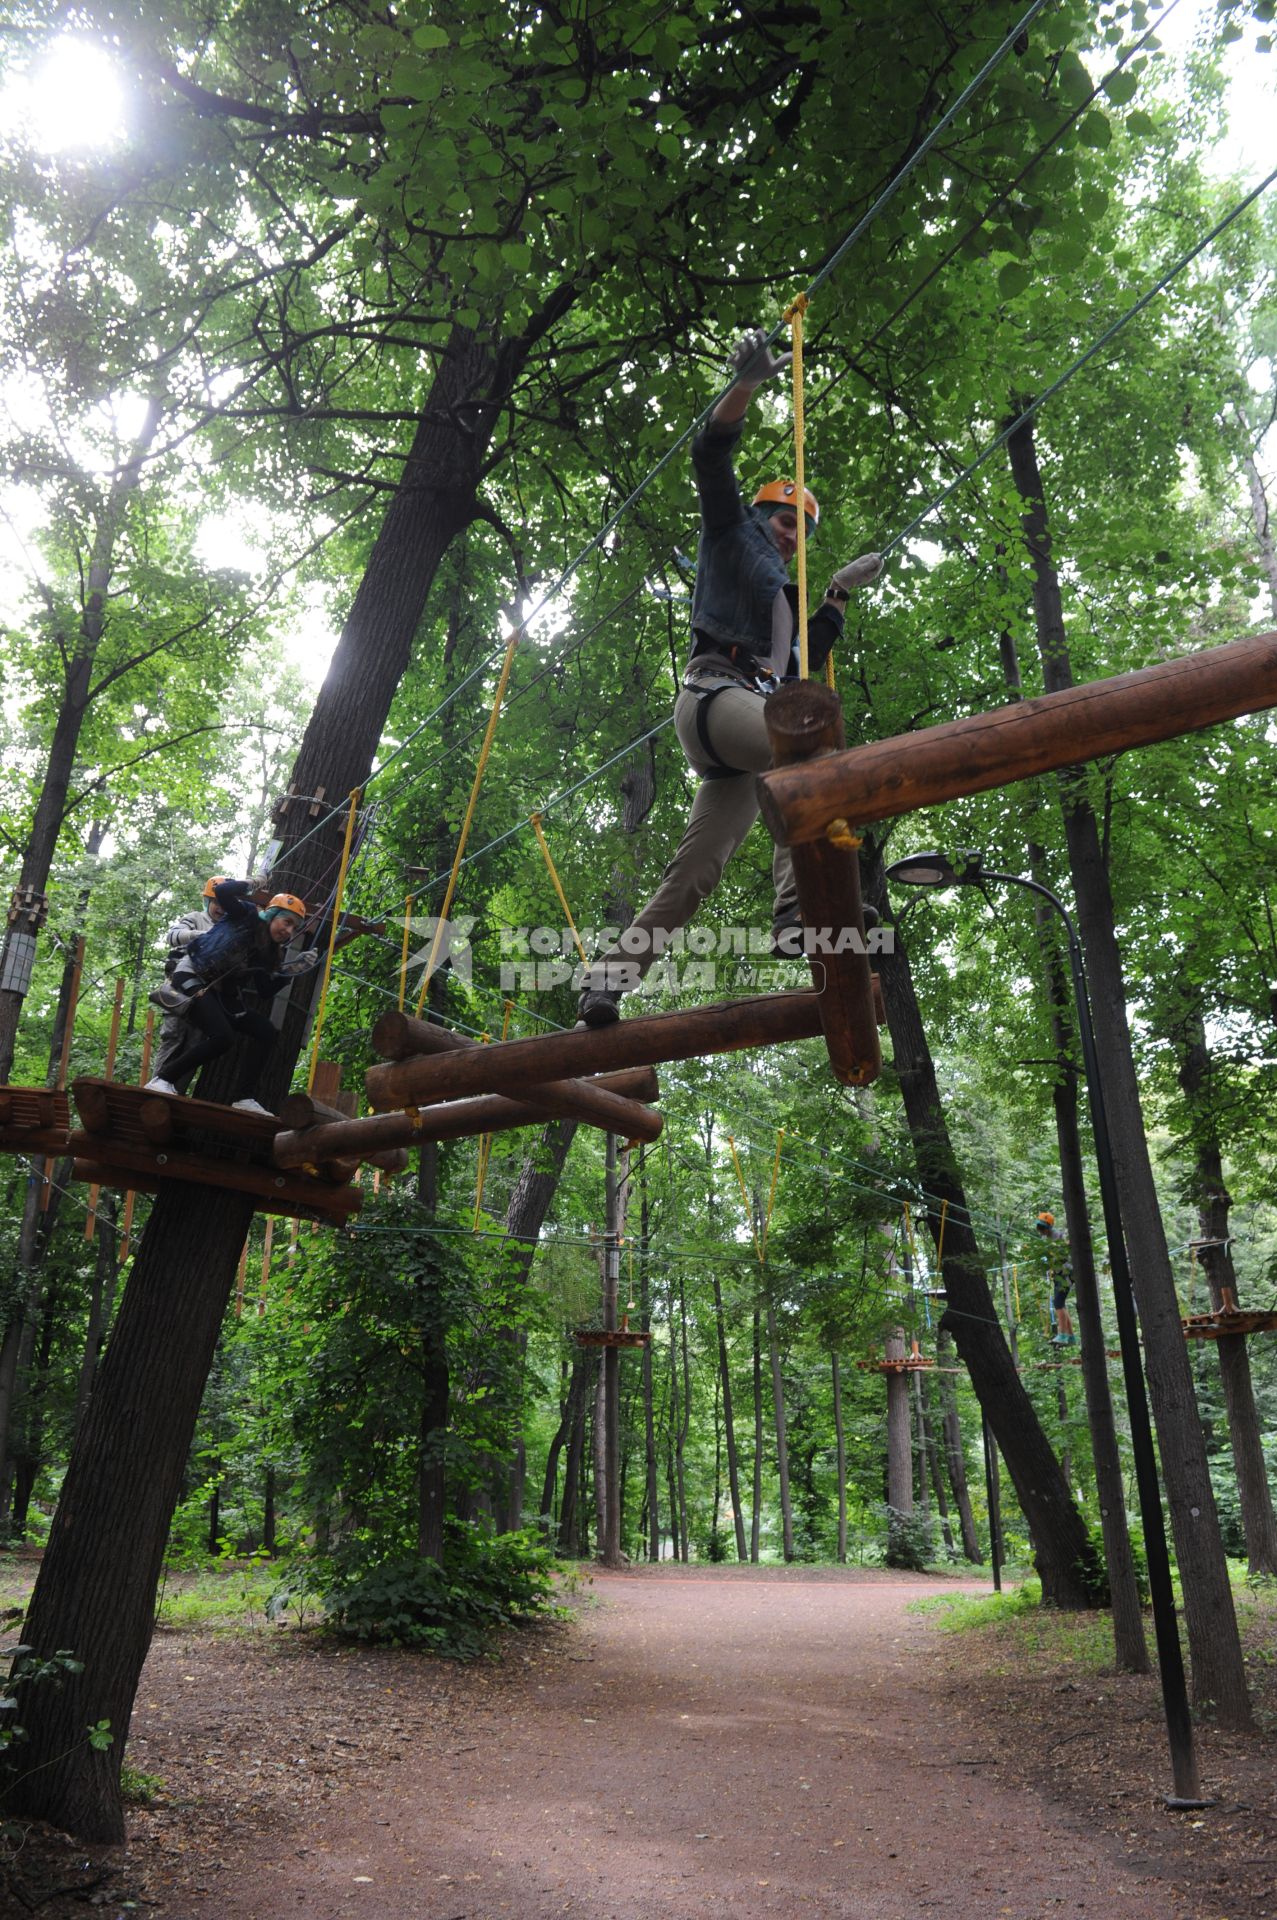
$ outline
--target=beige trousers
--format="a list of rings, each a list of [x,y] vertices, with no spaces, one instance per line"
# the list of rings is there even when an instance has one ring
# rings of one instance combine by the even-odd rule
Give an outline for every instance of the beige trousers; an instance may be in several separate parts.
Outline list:
[[[730,682],[710,702],[706,726],[712,747],[725,763],[743,770],[736,775],[701,779],[686,829],[654,895],[626,931],[621,943],[597,960],[585,976],[587,986],[623,991],[632,989],[718,884],[728,860],[742,843],[759,814],[754,775],[769,769],[772,763],[764,716],[765,696]],[[697,708],[702,697],[685,689],[679,693],[674,712],[675,730],[691,768],[702,776],[712,768],[697,731]],[[790,851],[777,845],[773,855],[774,924],[796,908]]]

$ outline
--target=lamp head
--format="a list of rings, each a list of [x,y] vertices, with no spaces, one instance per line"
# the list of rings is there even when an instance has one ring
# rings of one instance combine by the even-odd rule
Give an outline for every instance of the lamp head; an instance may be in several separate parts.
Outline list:
[[[955,862],[939,852],[922,852],[901,859],[886,867],[887,877],[909,885],[941,889],[959,885],[979,883],[983,872],[982,853],[972,850],[961,850]]]

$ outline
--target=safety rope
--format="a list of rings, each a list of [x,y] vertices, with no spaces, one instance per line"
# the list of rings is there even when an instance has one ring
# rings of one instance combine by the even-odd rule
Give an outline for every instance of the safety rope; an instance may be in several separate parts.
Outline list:
[[[442,905],[437,920],[417,1002],[416,1013],[420,1017],[429,983],[435,969],[455,891],[456,885],[505,694],[517,645],[524,628],[522,623],[510,635],[481,748],[469,798]]]
[[[588,964],[587,955],[569,906],[541,825],[542,814],[538,811],[532,813],[529,817],[558,899],[583,965]]]
[[[405,897],[402,942],[399,977],[398,1009],[401,1013],[405,1007],[408,955],[413,895],[410,891]]]
[[[792,350],[793,418],[797,536],[796,557],[797,571],[799,679],[805,681],[809,676],[809,654],[805,490],[805,440],[803,350],[803,324],[809,298],[805,293],[799,295],[786,310],[784,318],[790,323]]]
[[[330,931],[316,1017],[307,1081],[307,1093],[312,1092],[319,1061],[320,1046],[326,1014],[326,1008],[342,902],[355,824],[362,789],[357,788],[351,791],[339,872],[333,896]]]

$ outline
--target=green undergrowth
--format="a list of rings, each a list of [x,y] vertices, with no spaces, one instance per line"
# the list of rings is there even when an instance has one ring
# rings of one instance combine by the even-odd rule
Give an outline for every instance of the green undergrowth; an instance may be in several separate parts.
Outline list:
[[[1104,1611],[1071,1611],[1042,1607],[1040,1582],[1033,1576],[999,1594],[978,1595],[966,1594],[938,1595],[913,1603],[911,1610],[924,1615],[942,1632],[961,1634],[978,1633],[993,1647],[1004,1646],[1010,1659],[1023,1655],[1053,1664],[1074,1665],[1096,1671],[1112,1664],[1113,1650],[1110,1616]]]

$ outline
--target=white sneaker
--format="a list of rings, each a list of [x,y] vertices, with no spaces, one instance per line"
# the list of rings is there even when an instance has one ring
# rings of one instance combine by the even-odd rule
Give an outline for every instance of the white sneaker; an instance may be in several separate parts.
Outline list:
[[[254,1099],[246,1098],[232,1102],[232,1110],[255,1114],[267,1117],[275,1117],[270,1111]]]
[[[165,1078],[157,1077],[147,1082],[142,1091],[175,1097],[181,1097],[178,1088]]]

